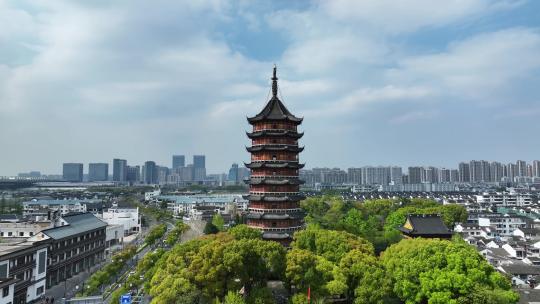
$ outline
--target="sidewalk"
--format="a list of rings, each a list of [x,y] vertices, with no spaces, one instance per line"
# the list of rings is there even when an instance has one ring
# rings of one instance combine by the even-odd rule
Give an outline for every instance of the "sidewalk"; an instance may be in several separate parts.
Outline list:
[[[61,303],[61,300],[64,296],[64,290],[66,290],[65,294],[68,299],[74,296],[79,291],[83,288],[83,283],[95,272],[102,268],[106,262],[102,261],[101,263],[96,265],[92,267],[87,271],[81,272],[73,277],[69,278],[67,282],[62,282],[45,291],[45,297],[54,297],[56,303]],[[76,288],[78,285],[78,291]]]

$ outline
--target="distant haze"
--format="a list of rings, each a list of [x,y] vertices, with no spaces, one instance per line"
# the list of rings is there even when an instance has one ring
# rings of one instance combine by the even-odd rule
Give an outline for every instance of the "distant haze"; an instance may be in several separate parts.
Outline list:
[[[249,142],[244,132],[250,128],[245,118],[259,112],[267,101],[272,65],[277,63],[281,97],[292,113],[304,117],[301,160],[308,166],[421,165],[456,167],[458,162],[479,159],[513,162],[517,159],[531,160],[540,158],[540,1],[502,0],[435,1],[345,0],[322,1],[134,1],[0,1],[0,175],[11,175],[32,170],[48,173],[61,173],[63,162],[83,162],[87,173],[89,162],[112,162],[113,158],[127,159],[129,164],[141,164],[149,159],[170,167],[172,154],[186,154],[186,163],[191,163],[192,154],[205,154],[209,173],[226,171],[233,162],[248,161],[249,155],[244,148]]]

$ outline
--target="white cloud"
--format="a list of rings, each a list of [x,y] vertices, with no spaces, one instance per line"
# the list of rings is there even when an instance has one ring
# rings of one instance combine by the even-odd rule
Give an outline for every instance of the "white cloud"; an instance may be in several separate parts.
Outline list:
[[[513,28],[500,31],[480,34],[451,44],[446,51],[430,55],[420,56],[414,56],[402,60],[398,68],[389,72],[390,78],[395,80],[399,79],[403,81],[431,83],[436,86],[442,86],[440,90],[447,90],[449,94],[464,97],[484,97],[488,95],[496,95],[508,87],[512,87],[521,80],[526,78],[540,68],[540,34],[535,30],[523,28]]]
[[[423,27],[438,27],[458,22],[468,18],[481,16],[496,10],[509,9],[514,8],[524,3],[524,1],[518,0],[448,0],[444,1],[422,0],[407,0],[403,1],[385,0],[365,0],[361,1],[353,0],[335,0],[333,1],[320,1],[321,9],[334,18],[341,20],[368,25],[376,29],[381,29],[387,32],[395,33],[410,32]]]

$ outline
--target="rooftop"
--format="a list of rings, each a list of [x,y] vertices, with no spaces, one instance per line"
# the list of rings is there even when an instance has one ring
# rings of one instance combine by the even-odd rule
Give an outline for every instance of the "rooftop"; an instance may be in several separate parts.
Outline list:
[[[73,214],[67,215],[61,218],[66,221],[67,225],[62,226],[48,229],[41,231],[45,234],[53,239],[62,239],[74,235],[80,234],[88,231],[106,227],[108,225],[99,219],[91,213],[77,213]]]
[[[264,120],[286,120],[297,123],[301,123],[302,119],[295,116],[288,110],[278,97],[278,89],[276,71],[276,66],[273,70],[272,85],[272,98],[268,102],[261,112],[255,116],[247,119],[251,123]]]
[[[409,214],[407,218],[406,224],[399,229],[406,234],[417,235],[419,236],[424,235],[439,235],[448,236],[452,234],[452,232],[444,223],[439,215],[429,214],[428,215],[422,214]]]

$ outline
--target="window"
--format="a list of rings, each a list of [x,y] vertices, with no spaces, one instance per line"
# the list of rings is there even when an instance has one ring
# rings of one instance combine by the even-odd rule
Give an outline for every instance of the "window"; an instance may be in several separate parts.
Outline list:
[[[24,236],[24,232],[19,232],[19,236],[23,237]]]
[[[276,222],[272,222],[272,227],[277,227],[277,223]]]
[[[272,160],[276,160],[277,159],[276,155],[272,155]]]
[[[38,288],[37,288],[36,292],[36,296],[38,296],[43,293],[44,289],[44,287],[42,286]]]
[[[2,278],[6,278],[7,276],[7,271],[8,265],[7,263],[5,264],[0,265],[0,277]]]
[[[34,232],[29,232],[29,235],[32,236],[34,235]]]
[[[41,273],[45,272],[45,267],[46,251],[43,251],[39,253],[38,262],[38,274],[43,274]]]
[[[9,233],[8,231],[8,236],[12,236],[13,233],[10,231]]]
[[[4,287],[2,292],[2,296],[5,297],[9,296],[9,285],[8,287]]]

